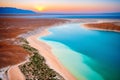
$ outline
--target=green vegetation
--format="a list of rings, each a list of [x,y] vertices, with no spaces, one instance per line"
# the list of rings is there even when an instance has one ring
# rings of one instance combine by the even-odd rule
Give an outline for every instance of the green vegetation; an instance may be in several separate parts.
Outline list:
[[[26,78],[26,80],[64,80],[64,78],[52,69],[50,69],[48,65],[47,65],[45,60],[44,57],[39,54],[38,50],[37,50],[29,45],[28,43],[24,43],[23,45],[22,43],[22,47],[28,51],[33,54],[29,59],[29,62],[26,62],[26,63],[19,66],[20,69],[25,76]]]
[[[38,50],[34,48],[27,44],[22,44],[22,47],[31,53],[38,53]]]
[[[19,38],[19,42],[21,42],[25,44],[29,44],[29,42],[24,38]]]

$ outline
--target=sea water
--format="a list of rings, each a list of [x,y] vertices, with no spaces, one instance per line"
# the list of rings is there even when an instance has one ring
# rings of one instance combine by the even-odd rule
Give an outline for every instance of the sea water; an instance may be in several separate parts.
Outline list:
[[[50,34],[41,38],[38,38],[41,40],[48,44],[48,45],[52,47],[52,51],[53,53],[66,68],[79,80],[120,80],[119,73],[120,75],[120,68],[119,70],[120,64],[120,42],[120,33],[115,32],[103,31],[90,30],[85,28],[82,26],[80,25],[83,23],[71,23],[63,25],[62,25],[50,28],[49,27]]]

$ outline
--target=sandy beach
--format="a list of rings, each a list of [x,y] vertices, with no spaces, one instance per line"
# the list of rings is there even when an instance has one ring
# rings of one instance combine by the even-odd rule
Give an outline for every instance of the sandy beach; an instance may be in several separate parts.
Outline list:
[[[47,28],[48,28],[55,24],[55,25],[57,24],[59,25],[61,23],[65,23],[65,21],[63,20],[58,21],[52,20],[47,23],[51,23],[46,25],[49,27],[44,27],[45,28],[41,27],[41,26],[32,31],[30,29],[30,33],[26,33],[24,34],[26,35],[22,34],[25,39],[26,37],[31,46],[37,49],[38,49],[39,53],[40,51],[40,55],[41,55],[45,58],[46,62],[47,63],[49,67],[53,69],[57,72],[62,76],[66,79],[64,80],[76,80],[76,78],[62,65],[56,57],[52,54],[50,46],[49,46],[45,43],[38,40],[37,40],[40,36],[44,36],[50,33],[47,31]],[[19,63],[15,65],[11,66],[7,72],[7,77],[8,75],[9,80],[25,80],[25,77],[20,70],[18,66],[21,64],[24,64],[25,60],[24,62]],[[45,21],[41,19],[40,21],[43,22]],[[32,25],[31,26],[32,28]]]
[[[41,29],[44,25],[44,28],[46,28],[55,24],[65,23],[66,21],[67,20],[59,19],[29,19],[19,18],[21,19],[17,18],[18,19],[14,18],[1,18],[0,21],[0,33],[1,31],[0,38],[1,38],[0,43],[0,62],[1,60],[0,64],[0,68],[3,68],[9,66],[11,67],[9,69],[7,75],[9,78],[9,80],[25,80],[23,75],[18,67],[18,63],[19,65],[25,61],[26,61],[26,58],[28,58],[29,52],[28,52],[19,45],[19,43],[17,43],[17,37],[21,36],[19,35],[28,34],[30,36],[32,36],[27,33],[30,32],[31,32],[39,28]],[[36,32],[35,33],[36,35]]]
[[[67,20],[59,19],[36,19],[20,18],[0,18],[0,68],[3,68],[8,66],[15,65],[22,62],[26,59],[27,56],[28,58],[29,53],[20,46],[19,47],[19,43],[17,43],[17,39],[20,35],[24,34],[28,34],[27,33],[39,28],[42,28],[44,25],[45,29],[47,26],[51,26],[55,24],[65,23],[66,21]]]
[[[24,64],[30,60],[26,60],[26,61],[20,63],[12,66],[10,68],[7,72],[7,76],[9,80],[25,80],[25,76],[23,74],[20,70],[18,66]]]
[[[47,45],[47,44],[43,42],[38,40],[38,39],[40,36],[44,36],[50,33],[46,30],[48,29],[46,29],[44,30],[38,34],[34,35],[31,36],[27,38],[27,40],[30,44],[31,46],[37,49],[40,53],[40,55],[41,55],[45,58],[46,62],[50,67],[51,68],[53,69],[60,74],[66,79],[64,80],[76,80],[76,78],[62,65],[56,57],[52,54],[51,47]]]
[[[23,74],[21,72],[18,66],[19,65],[15,65],[11,67],[8,71],[8,76],[9,80],[25,80],[25,78]]]
[[[51,50],[51,47],[47,45],[47,44],[43,42],[38,40],[39,37],[44,36],[50,34],[47,29],[46,29],[42,31],[38,34],[37,34],[27,37],[27,40],[31,46],[37,49],[40,53],[40,55],[41,55],[45,58],[46,62],[46,65],[47,63],[49,67],[53,69],[65,78],[65,80],[76,80],[76,78],[65,68],[53,54]],[[9,79],[10,80],[25,80],[25,77],[21,72],[18,66],[25,63],[27,61],[20,63],[21,64],[14,65],[9,69],[7,74]]]

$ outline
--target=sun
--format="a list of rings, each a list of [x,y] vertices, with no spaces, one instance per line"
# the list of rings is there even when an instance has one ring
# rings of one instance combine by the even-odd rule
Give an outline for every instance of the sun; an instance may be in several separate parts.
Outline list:
[[[41,6],[37,6],[34,8],[38,11],[44,11],[45,7]]]

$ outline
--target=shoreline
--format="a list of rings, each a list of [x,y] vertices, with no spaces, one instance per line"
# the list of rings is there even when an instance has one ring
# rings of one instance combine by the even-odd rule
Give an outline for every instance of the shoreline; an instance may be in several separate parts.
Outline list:
[[[45,58],[46,62],[46,63],[50,68],[54,70],[59,74],[66,80],[72,80],[70,79],[74,80],[78,80],[65,68],[53,54],[51,50],[51,47],[49,46],[45,43],[37,39],[40,37],[50,34],[50,32],[48,32],[48,28],[50,28],[55,26],[57,25],[53,25],[51,26],[45,27],[45,28],[43,27],[36,29],[25,34],[18,35],[20,36],[18,37],[22,37],[24,38],[28,41],[30,46],[35,48],[40,52],[40,56],[41,55]],[[27,58],[26,60],[18,64],[14,65],[10,67],[7,73],[9,80],[17,80],[15,79],[20,80],[25,80],[25,78],[24,74],[20,71],[19,66],[19,65],[23,64],[28,61]],[[17,74],[17,78],[15,75]],[[61,24],[56,24],[59,25]],[[15,71],[16,73],[14,73]]]
[[[48,32],[48,28],[50,28],[55,26],[57,25],[50,25],[52,26],[48,26],[44,28],[44,26],[40,28],[36,29],[32,31],[30,31],[27,33],[19,35],[19,37],[24,37],[30,44],[30,45],[38,50],[39,50],[40,54],[41,55],[45,58],[46,62],[47,65],[51,68],[57,72],[67,80],[76,80],[76,78],[62,65],[57,58],[53,55],[51,51],[51,47],[49,46],[45,43],[37,39],[40,37],[50,34],[50,32]],[[26,61],[28,60],[26,60],[24,61],[22,62],[17,64],[10,67],[11,68],[7,71],[12,70],[10,69],[12,68],[13,71],[11,71],[15,74],[17,73],[17,75],[20,71],[21,76],[20,74],[19,77],[24,77],[24,75],[23,75],[19,68],[18,65],[20,65],[20,64],[25,62]],[[105,31],[109,31],[109,30],[105,29],[107,30],[103,29],[104,30],[100,29],[90,28],[92,30],[98,30]],[[10,75],[11,77],[11,74],[8,74],[8,72],[7,73],[9,78]],[[20,78],[22,79],[16,79],[19,80],[26,80],[24,79]],[[12,76],[13,78],[17,76],[13,75]],[[17,68],[17,71],[14,73],[14,72]],[[17,80],[15,79],[9,79],[12,80]],[[83,25],[84,27],[85,22]],[[111,31],[113,30],[110,30],[110,32]],[[115,30],[114,32],[116,32]],[[15,66],[15,70],[14,68]],[[61,66],[58,66],[59,65]]]
[[[54,55],[51,50],[51,47],[49,46],[45,43],[37,39],[40,37],[50,34],[50,32],[48,32],[48,28],[45,29],[38,34],[33,35],[28,37],[29,38],[26,38],[30,45],[31,46],[37,49],[40,53],[40,55],[41,55],[45,58],[46,62],[46,63],[49,67],[57,72],[64,78],[66,79],[64,80],[76,80],[76,78],[64,67]]]
[[[34,30],[29,30],[28,32],[24,33],[21,34],[16,37],[17,38],[23,38],[27,39],[29,37],[34,35],[39,34],[46,29],[54,26],[61,25],[65,23],[69,22],[69,20],[67,20],[59,19],[61,20],[57,19],[59,20],[55,19],[51,21],[49,21],[49,19],[47,24],[42,26],[41,24],[39,27],[32,29]],[[26,62],[28,62],[28,59],[32,56],[27,56],[29,57],[25,57],[27,58],[23,61],[17,64],[13,65],[9,66],[11,67],[6,71],[6,76],[8,79],[6,80],[25,80],[25,76],[24,75],[21,71],[19,67],[19,65],[21,65],[25,63]],[[44,23],[44,20],[41,20],[41,23],[43,21]],[[15,43],[19,45],[19,42]],[[56,70],[53,68],[52,68],[52,69]],[[12,73],[14,74],[11,74]]]

